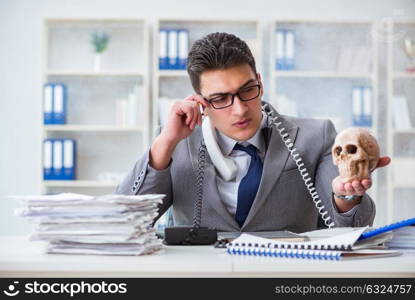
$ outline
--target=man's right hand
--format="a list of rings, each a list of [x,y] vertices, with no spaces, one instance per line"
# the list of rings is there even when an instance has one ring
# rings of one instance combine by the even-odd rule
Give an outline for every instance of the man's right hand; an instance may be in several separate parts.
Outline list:
[[[202,116],[199,108],[199,104],[206,108],[208,104],[200,95],[194,94],[181,101],[178,101],[174,103],[169,113],[166,123],[159,136],[157,136],[150,150],[150,164],[154,169],[161,170],[167,168],[170,162],[172,154],[176,146],[181,140],[186,138],[192,133],[196,126],[202,124]]]
[[[199,109],[199,103],[204,107],[208,106],[206,102],[200,95],[196,94],[189,96],[183,100],[175,102],[172,107],[168,115],[167,121],[161,133],[160,134],[167,143],[176,144],[182,140],[188,137],[193,131],[196,125],[202,125],[202,117],[201,113]]]

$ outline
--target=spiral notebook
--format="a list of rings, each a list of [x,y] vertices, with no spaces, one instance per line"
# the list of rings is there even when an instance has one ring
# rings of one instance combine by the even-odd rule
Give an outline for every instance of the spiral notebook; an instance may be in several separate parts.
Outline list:
[[[242,255],[263,256],[291,258],[331,260],[335,260],[357,258],[369,258],[391,256],[395,256],[401,254],[399,251],[386,249],[380,245],[392,239],[392,232],[384,232],[366,239],[359,240],[363,232],[367,231],[368,227],[361,227],[357,228],[350,228],[350,231],[328,238],[313,240],[315,241],[297,242],[292,242],[276,241],[251,235],[245,233],[227,245],[227,253],[234,255]]]

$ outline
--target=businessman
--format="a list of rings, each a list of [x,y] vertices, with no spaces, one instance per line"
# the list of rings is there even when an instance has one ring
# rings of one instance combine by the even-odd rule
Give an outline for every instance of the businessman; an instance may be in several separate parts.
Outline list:
[[[275,108],[268,106],[268,111],[262,110],[263,84],[257,71],[254,58],[246,43],[234,35],[225,33],[213,33],[195,42],[189,52],[187,69],[195,94],[175,103],[170,110],[166,124],[154,141],[151,147],[136,164],[115,192],[122,194],[137,194],[160,193],[167,195],[159,210],[159,217],[172,205],[175,225],[191,225],[194,214],[194,202],[198,195],[198,186],[202,184],[202,213],[201,226],[214,228],[220,231],[258,231],[289,230],[295,232],[302,232],[316,229],[325,219],[325,225],[332,223],[336,226],[361,226],[372,224],[375,216],[375,205],[366,192],[372,185],[371,179],[342,184],[338,176],[338,170],[332,163],[331,150],[336,134],[334,127],[330,121],[299,118],[279,115]],[[212,153],[203,154],[205,142],[201,128],[202,122],[201,105],[204,117],[209,119],[215,130],[216,142],[222,155],[232,159],[237,167],[233,179],[223,177]],[[293,143],[306,168],[319,198],[313,200],[292,156],[277,129],[270,118],[270,111],[277,117],[281,127]],[[382,157],[377,167],[384,167],[391,160],[387,157]]]

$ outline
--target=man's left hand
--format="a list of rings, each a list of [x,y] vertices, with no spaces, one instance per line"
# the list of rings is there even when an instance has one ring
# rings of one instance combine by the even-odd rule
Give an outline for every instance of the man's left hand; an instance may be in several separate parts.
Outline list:
[[[332,189],[334,194],[341,195],[355,195],[362,196],[372,185],[372,179],[355,180],[351,182],[343,183],[339,175],[332,182]],[[348,201],[335,197],[334,198],[335,202],[339,212],[345,212],[349,210],[356,205],[361,202],[361,196],[357,199],[352,201]],[[375,169],[378,168],[387,166],[390,162],[391,158],[386,156],[380,158],[378,164]]]

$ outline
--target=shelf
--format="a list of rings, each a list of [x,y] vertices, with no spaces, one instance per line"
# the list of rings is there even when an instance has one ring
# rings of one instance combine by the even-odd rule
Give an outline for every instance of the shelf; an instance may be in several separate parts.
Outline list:
[[[394,185],[395,188],[415,188],[415,182],[395,182]]]
[[[100,72],[86,71],[80,71],[60,70],[49,70],[51,71],[47,71],[46,75],[49,76],[75,76],[84,77],[82,76],[89,77],[107,77],[111,76],[128,77],[143,77],[145,76],[143,72],[137,71],[104,71]]]
[[[158,74],[159,77],[184,77],[188,76],[188,74],[186,70],[159,70],[157,74]]]
[[[103,170],[109,173],[128,172],[132,162],[137,160],[137,153],[142,153],[150,144],[151,124],[149,115],[151,111],[150,90],[150,64],[151,60],[149,26],[145,19],[125,18],[59,18],[53,19],[45,18],[43,24],[42,84],[58,82],[66,85],[66,100],[67,124],[39,124],[42,138],[72,139],[76,141],[74,162],[77,167],[77,180],[44,180],[40,173],[40,185],[42,193],[55,192],[66,192],[72,189],[91,189],[93,193],[101,193],[100,189],[113,191],[120,181],[118,177],[97,177]],[[95,32],[103,32],[111,37],[108,47],[102,55],[99,68],[91,42],[91,34]],[[117,122],[123,118],[129,120],[131,110],[136,112],[136,121]],[[119,101],[133,99],[137,100],[134,108]],[[46,147],[41,146],[41,168]],[[42,95],[42,105],[46,105]],[[99,155],[94,154],[99,150]]]
[[[125,127],[115,126],[95,125],[45,125],[44,127],[43,125],[43,130],[47,132],[60,131],[65,131],[69,132],[75,131],[80,132],[95,131],[104,132],[139,132],[143,131],[143,129],[138,127]]]
[[[291,78],[295,77],[302,78],[300,77],[315,78],[358,78],[371,79],[375,76],[372,74],[348,73],[343,72],[327,71],[275,71],[273,76],[280,77],[287,77]]]
[[[115,187],[119,184],[118,183],[111,181],[86,180],[43,180],[43,185],[47,187],[87,187],[85,188],[94,187],[106,187],[111,188]]]
[[[415,79],[415,72],[394,72],[392,75],[393,78],[396,79]]]

